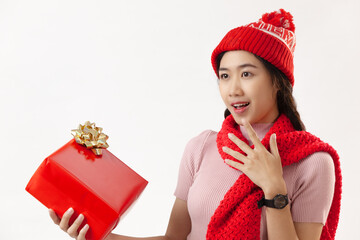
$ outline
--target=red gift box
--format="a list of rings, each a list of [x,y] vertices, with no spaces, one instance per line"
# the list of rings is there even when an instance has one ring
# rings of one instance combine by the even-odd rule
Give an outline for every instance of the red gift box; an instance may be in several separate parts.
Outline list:
[[[116,226],[121,216],[139,196],[146,186],[148,182],[121,161],[106,149],[102,149],[102,155],[96,155],[89,149],[77,143],[73,138],[72,140],[45,159],[34,174],[25,189],[47,207],[53,209],[61,217],[70,206],[74,209],[75,213],[70,221],[72,223],[80,212],[86,217],[79,229],[87,223],[90,227],[85,239],[94,240],[99,240],[105,238]]]

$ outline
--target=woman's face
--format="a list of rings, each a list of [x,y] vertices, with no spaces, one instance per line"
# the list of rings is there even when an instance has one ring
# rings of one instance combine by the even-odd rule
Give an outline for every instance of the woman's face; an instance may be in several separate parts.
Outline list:
[[[221,96],[226,106],[229,110],[238,124],[243,125],[242,120],[244,119],[251,123],[270,123],[275,121],[279,114],[276,98],[277,89],[273,86],[270,74],[261,61],[256,58],[252,53],[246,51],[238,50],[236,51],[229,51],[225,53],[221,60],[219,68],[219,87]]]

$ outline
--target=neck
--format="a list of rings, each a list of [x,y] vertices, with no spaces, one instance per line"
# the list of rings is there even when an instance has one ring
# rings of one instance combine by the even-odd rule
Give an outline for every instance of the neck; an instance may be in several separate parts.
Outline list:
[[[275,123],[255,123],[250,125],[252,126],[252,127],[256,133],[260,140],[262,140],[266,134],[270,129],[273,125]],[[252,141],[251,141],[247,132],[244,126],[240,125],[240,130],[245,138],[249,141],[249,145],[252,145]]]

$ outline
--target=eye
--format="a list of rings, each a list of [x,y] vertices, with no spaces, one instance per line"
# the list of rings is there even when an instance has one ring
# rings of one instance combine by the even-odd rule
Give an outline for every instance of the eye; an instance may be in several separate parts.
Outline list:
[[[249,72],[244,72],[241,74],[243,75],[241,76],[246,78],[251,76],[253,75]]]
[[[222,74],[220,74],[220,79],[226,79],[230,76],[228,74],[224,73]]]

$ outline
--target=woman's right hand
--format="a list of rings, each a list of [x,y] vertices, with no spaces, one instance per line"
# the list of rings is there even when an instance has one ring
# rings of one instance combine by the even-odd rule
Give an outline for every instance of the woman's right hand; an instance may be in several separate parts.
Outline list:
[[[84,219],[84,215],[80,214],[79,215],[73,223],[73,224],[69,226],[69,221],[74,212],[73,208],[69,208],[63,215],[61,219],[52,209],[49,209],[49,214],[54,223],[60,226],[61,229],[69,234],[69,235],[77,240],[86,240],[85,236],[89,228],[88,224],[85,224],[83,228],[78,232],[78,229]]]

